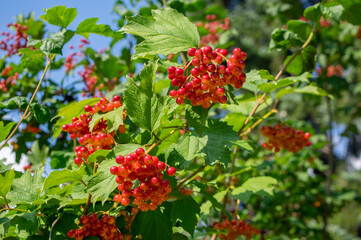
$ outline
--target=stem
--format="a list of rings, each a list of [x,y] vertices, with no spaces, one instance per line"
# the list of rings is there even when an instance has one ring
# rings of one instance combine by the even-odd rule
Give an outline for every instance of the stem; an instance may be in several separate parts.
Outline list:
[[[270,116],[271,114],[279,112],[277,110],[273,109],[272,110],[265,114],[262,118],[258,120],[253,124],[246,130],[243,132],[242,132],[240,136],[245,136],[259,124],[264,120]]]
[[[9,207],[10,209],[10,207],[7,200],[6,196],[4,196],[5,203],[8,209]]]
[[[173,134],[178,130],[182,128],[181,127],[176,129],[175,129],[170,132],[162,139],[160,139],[149,147],[146,151],[145,154],[148,154],[152,149],[158,145],[167,138]]]
[[[59,215],[56,220],[52,223],[51,228],[49,234],[49,240],[51,240],[52,236],[52,231],[55,225],[59,220],[61,215]]]
[[[7,210],[14,210],[24,212],[31,212],[28,210],[20,209],[16,208],[12,208],[9,207],[5,208],[4,208],[0,210],[0,212]]]
[[[293,56],[291,58],[280,70],[276,76],[274,81],[277,81],[285,71],[286,69],[293,60],[306,48],[312,39],[314,32],[312,31],[308,37],[308,38],[306,41],[299,50],[297,50]],[[259,99],[244,123],[241,128],[238,132],[238,135],[242,135],[242,132],[243,130],[249,122],[252,117],[255,113],[259,106],[262,104],[266,97],[266,93],[264,93],[260,99]]]
[[[15,133],[24,119],[25,119],[29,116],[27,115],[30,107],[30,105],[33,101],[35,97],[35,96],[39,89],[47,71],[50,65],[52,60],[54,59],[55,55],[52,55],[51,57],[47,59],[47,63],[45,67],[41,78],[30,100],[25,111],[20,120],[17,124],[16,126],[11,133],[6,139],[2,145],[1,144],[0,150],[5,146],[10,139]]]
[[[181,186],[187,181],[195,176],[204,169],[207,165],[208,164],[205,164],[203,165],[190,175],[184,178],[178,183],[177,187],[179,188]]]

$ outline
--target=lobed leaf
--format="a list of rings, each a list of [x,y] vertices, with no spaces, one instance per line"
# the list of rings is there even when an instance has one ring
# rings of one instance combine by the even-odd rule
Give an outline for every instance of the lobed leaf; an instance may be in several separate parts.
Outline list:
[[[278,184],[277,183],[277,180],[271,177],[266,176],[262,176],[260,177],[256,177],[250,178],[239,187],[233,189],[232,194],[235,198],[240,200],[245,203],[247,203],[252,195],[255,194],[263,197],[266,196],[272,196],[273,194],[274,185]]]
[[[191,47],[198,47],[200,39],[196,26],[191,22],[182,14],[171,8],[163,8],[165,9],[152,10],[152,15],[154,19],[149,19],[145,17],[138,15],[134,17],[127,17],[127,24],[121,28],[120,32],[136,35],[145,39],[135,47],[135,52],[132,57],[133,58],[143,57],[148,58],[153,55],[161,54],[166,55],[186,50]]]
[[[45,12],[45,14],[40,16],[39,18],[44,20],[53,25],[60,26],[60,27],[64,28],[68,27],[73,20],[74,20],[77,15],[77,11],[76,8],[66,8],[66,6],[58,6],[48,9],[43,9]]]

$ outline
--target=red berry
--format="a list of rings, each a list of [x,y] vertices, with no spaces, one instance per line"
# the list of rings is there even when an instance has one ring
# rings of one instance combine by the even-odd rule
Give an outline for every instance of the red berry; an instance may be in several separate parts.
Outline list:
[[[90,105],[86,105],[84,108],[85,111],[87,112],[91,112],[92,111],[92,107]]]
[[[112,166],[110,169],[110,173],[113,175],[119,175],[120,174],[119,169],[117,166]]]
[[[193,57],[195,56],[196,49],[194,48],[189,48],[187,51],[188,56]]]
[[[176,173],[176,171],[174,167],[169,167],[167,170],[167,174],[170,176],[174,176]]]
[[[113,102],[120,101],[120,96],[119,95],[115,95],[113,98]]]
[[[136,149],[136,150],[135,154],[139,157],[141,157],[145,155],[145,150],[143,148],[140,148]]]

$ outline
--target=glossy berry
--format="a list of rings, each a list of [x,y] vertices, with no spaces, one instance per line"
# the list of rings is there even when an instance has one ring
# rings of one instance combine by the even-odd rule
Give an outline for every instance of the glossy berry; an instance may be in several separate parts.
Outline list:
[[[167,170],[167,174],[170,176],[174,176],[176,173],[176,171],[174,167],[169,167]]]

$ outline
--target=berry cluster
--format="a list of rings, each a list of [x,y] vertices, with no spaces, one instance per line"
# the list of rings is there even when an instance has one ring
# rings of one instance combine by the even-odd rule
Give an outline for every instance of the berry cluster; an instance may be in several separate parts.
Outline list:
[[[211,106],[211,102],[224,104],[228,100],[223,87],[228,84],[232,84],[237,89],[242,87],[246,79],[246,75],[242,72],[245,66],[245,61],[247,57],[246,53],[242,52],[240,48],[235,48],[231,57],[227,60],[228,51],[225,49],[218,49],[213,50],[210,46],[206,46],[199,49],[189,48],[187,52],[188,56],[193,57],[191,61],[184,67],[177,67],[172,66],[168,68],[168,76],[171,80],[171,84],[175,87],[179,87],[179,90],[171,90],[169,94],[172,98],[176,98],[176,102],[180,105],[184,103],[185,98],[191,101],[191,104],[195,106],[201,105],[205,108],[209,108]],[[227,66],[221,64],[225,59],[227,62]],[[190,70],[190,74],[188,77],[188,70]],[[194,66],[191,70],[188,68]],[[183,76],[185,72],[187,76]]]
[[[275,152],[279,152],[281,148],[294,153],[300,151],[303,147],[312,145],[309,139],[311,136],[311,134],[307,132],[305,133],[301,130],[296,130],[288,126],[282,126],[278,124],[274,126],[263,126],[260,130],[263,135],[268,138],[268,143],[263,143],[262,147],[271,150],[274,148]]]
[[[12,27],[15,28],[15,34],[13,34],[13,35],[8,32],[2,32],[1,35],[5,37],[5,39],[0,41],[0,50],[8,51],[7,52],[7,56],[9,57],[18,53],[18,50],[22,48],[26,48],[27,42],[27,34],[24,32],[29,29],[28,28],[27,26],[22,26],[22,25],[18,23],[13,23],[15,24],[8,24],[7,26],[8,28]]]
[[[66,124],[62,126],[62,130],[69,133],[72,140],[78,138],[79,143],[84,146],[79,146],[75,147],[76,157],[73,162],[79,166],[94,152],[99,149],[111,149],[114,142],[113,138],[116,132],[107,133],[107,120],[102,119],[96,123],[91,132],[90,133],[89,124],[92,119],[93,114],[100,112],[104,113],[113,110],[122,106],[119,95],[115,95],[113,98],[113,102],[108,102],[108,100],[102,97],[99,102],[94,104],[94,106],[86,105],[84,108],[87,113],[85,114],[81,114],[79,118],[74,116],[70,124]],[[119,125],[119,132],[123,134],[126,130],[124,125]],[[124,109],[123,114],[123,121],[126,117],[126,113]]]
[[[229,18],[225,18],[222,22],[222,20],[216,20],[217,16],[213,14],[211,15],[207,15],[206,18],[207,23],[200,22],[196,23],[197,28],[198,27],[203,27],[208,31],[207,35],[201,37],[200,46],[204,46],[210,44],[214,44],[218,42],[219,40],[219,34],[221,31],[225,31],[229,29],[230,27],[230,22]]]
[[[79,220],[81,227],[75,230],[72,229],[68,231],[67,235],[71,238],[75,238],[77,240],[81,240],[89,236],[98,236],[102,240],[123,240],[123,234],[119,230],[115,224],[116,220],[113,216],[106,215],[102,215],[99,220],[97,215],[93,213],[89,215],[82,215]]]
[[[19,73],[16,73],[12,76],[9,75],[9,73],[12,69],[12,67],[10,66],[7,67],[6,66],[2,72],[1,71],[1,76],[6,78],[0,80],[0,90],[2,90],[4,92],[8,92],[9,88],[9,85],[15,85],[16,83],[16,79],[17,81],[19,77]]]
[[[227,219],[221,223],[215,222],[214,222],[213,226],[216,230],[221,231],[227,230],[227,235],[225,234],[220,234],[219,237],[221,239],[231,240],[235,240],[239,236],[245,236],[246,240],[247,240],[251,239],[254,234],[260,234],[260,230],[254,228],[243,220],[238,222],[235,220],[231,220],[231,222],[230,223]]]
[[[118,188],[121,193],[114,196],[114,201],[120,203],[124,206],[128,206],[130,203],[130,197],[133,197],[133,203],[140,208],[141,211],[155,210],[161,204],[168,199],[168,195],[172,189],[168,180],[163,179],[163,172],[166,168],[166,164],[158,159],[156,156],[151,156],[146,154],[144,148],[138,148],[135,152],[125,156],[119,155],[115,159],[119,166],[114,166],[110,168],[110,174],[117,175],[116,180],[118,184]],[[175,168],[169,166],[166,172],[170,176],[174,176],[176,172]],[[140,183],[138,187],[134,187],[134,183],[137,179]]]

